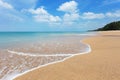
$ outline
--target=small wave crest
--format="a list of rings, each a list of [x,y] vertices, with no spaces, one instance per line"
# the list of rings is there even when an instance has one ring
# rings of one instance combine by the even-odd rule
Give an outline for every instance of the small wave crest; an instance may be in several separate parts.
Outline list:
[[[19,52],[8,50],[6,50],[10,53],[19,55],[26,56],[31,56],[35,57],[38,56],[36,57],[41,56],[41,57],[44,56],[48,57],[51,56],[72,56],[74,54],[53,54],[47,55],[49,54],[44,54],[34,55],[34,53],[29,53]]]
[[[18,46],[17,48],[16,46],[13,48],[7,48],[6,51],[0,54],[0,60],[2,63],[1,65],[4,67],[6,68],[0,68],[0,70],[3,70],[0,72],[3,76],[4,75],[0,80],[12,80],[16,77],[20,75],[24,74],[35,69],[42,67],[59,62],[63,61],[76,55],[85,54],[91,51],[91,49],[89,45],[85,44],[84,45],[80,43],[81,37],[75,36],[77,37],[68,37],[63,39],[59,38],[50,40],[44,42],[44,41],[38,44],[39,43],[33,44],[35,45],[30,44],[26,46],[22,45],[21,47]],[[41,54],[44,53],[46,54]]]

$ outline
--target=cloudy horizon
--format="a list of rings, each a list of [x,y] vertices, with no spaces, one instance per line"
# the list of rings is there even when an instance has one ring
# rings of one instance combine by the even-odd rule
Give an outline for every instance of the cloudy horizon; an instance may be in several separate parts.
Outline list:
[[[51,0],[53,1],[47,0],[28,0],[30,1],[21,0],[15,1],[17,0],[0,0],[0,31],[83,31],[90,30],[102,27],[106,24],[113,21],[117,21],[120,20],[120,0],[97,0],[98,1],[87,0],[81,1],[83,0]]]

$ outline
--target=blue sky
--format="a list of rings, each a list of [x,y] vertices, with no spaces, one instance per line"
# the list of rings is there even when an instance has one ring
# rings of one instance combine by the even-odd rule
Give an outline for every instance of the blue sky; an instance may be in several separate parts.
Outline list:
[[[16,0],[0,0],[0,31],[84,31],[94,29],[101,27],[102,27],[106,24],[113,21],[117,21],[120,20],[120,0]]]

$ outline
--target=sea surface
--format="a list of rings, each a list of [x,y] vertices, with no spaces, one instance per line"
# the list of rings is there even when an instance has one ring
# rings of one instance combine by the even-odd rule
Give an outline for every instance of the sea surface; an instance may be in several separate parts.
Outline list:
[[[53,62],[62,60],[73,55],[78,53],[82,53],[88,50],[89,47],[85,44],[80,41],[84,39],[84,38],[94,36],[97,34],[93,32],[0,32],[0,80],[12,80],[12,78],[24,72],[37,67],[43,65]]]

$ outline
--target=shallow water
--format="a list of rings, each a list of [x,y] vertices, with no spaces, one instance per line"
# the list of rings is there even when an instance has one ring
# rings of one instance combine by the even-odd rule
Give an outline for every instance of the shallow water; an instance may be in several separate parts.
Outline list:
[[[87,50],[88,50],[88,46],[80,42],[80,40],[84,39],[85,37],[94,36],[94,34],[92,33],[56,33],[0,33],[0,80],[11,80],[9,79],[17,75],[33,68],[37,67],[41,65],[44,65],[48,63],[57,61],[62,60],[73,55],[74,54],[84,52]]]

